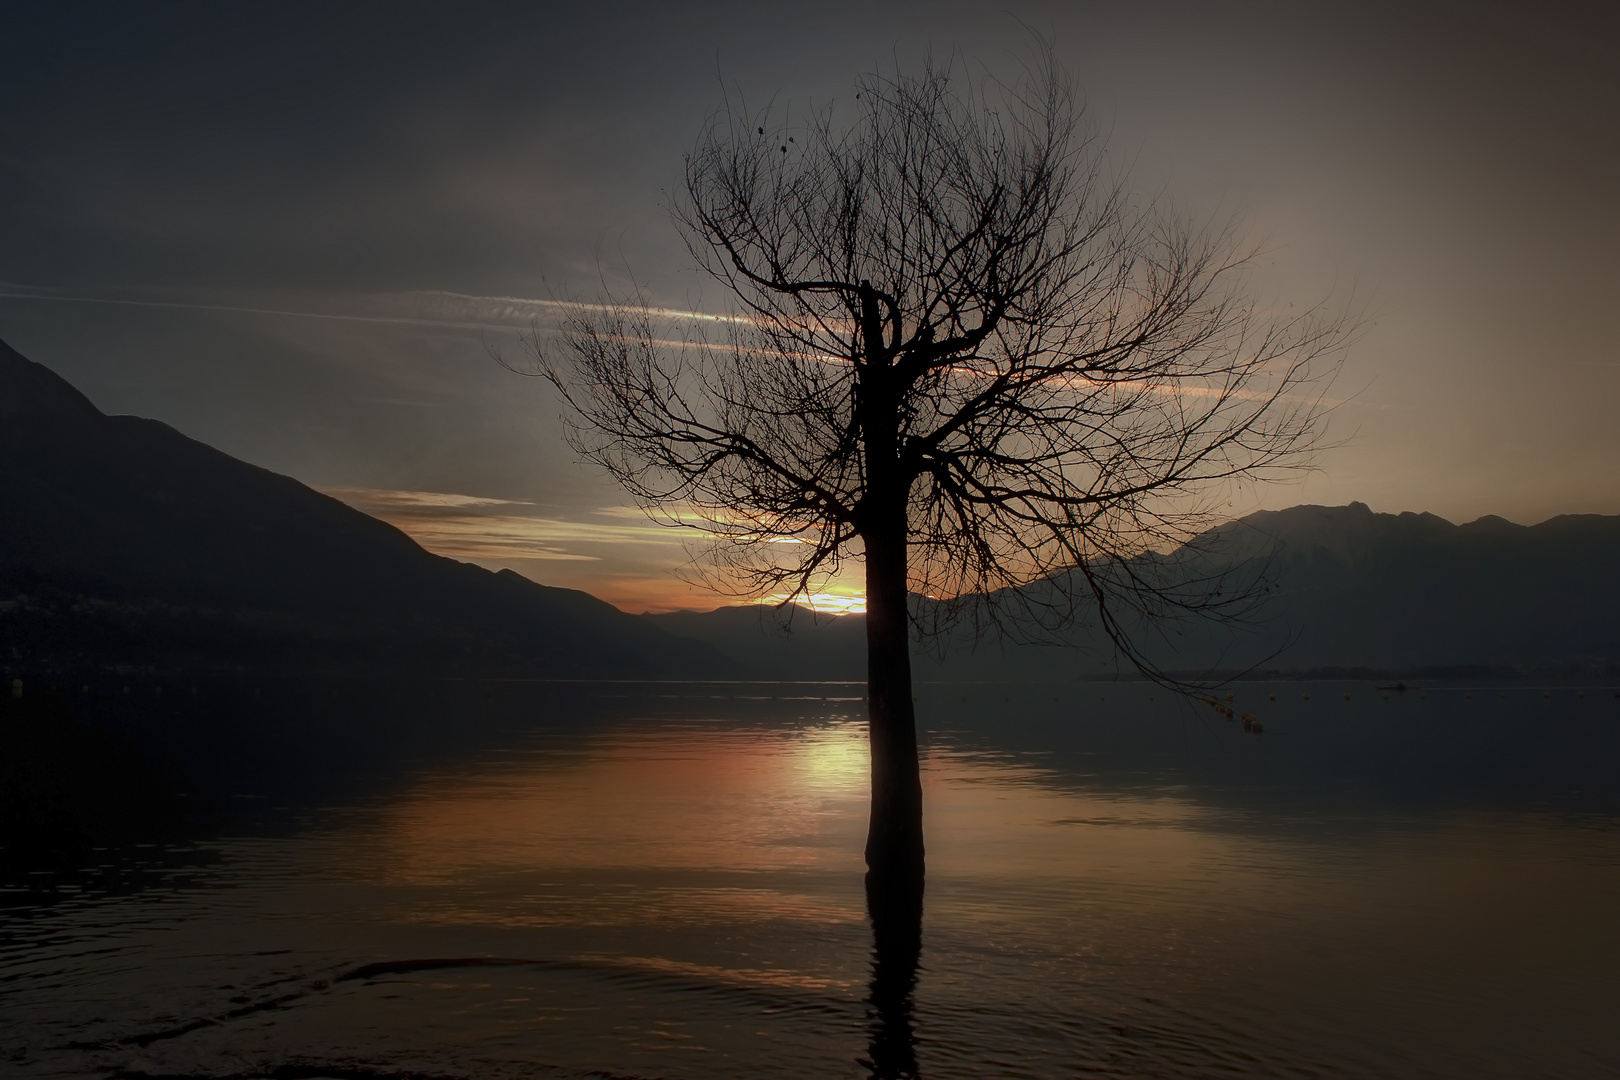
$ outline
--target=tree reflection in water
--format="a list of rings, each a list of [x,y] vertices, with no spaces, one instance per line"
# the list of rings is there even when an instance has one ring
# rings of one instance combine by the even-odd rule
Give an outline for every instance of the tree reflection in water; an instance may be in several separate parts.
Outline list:
[[[919,1076],[913,1022],[914,993],[920,961],[924,882],[921,876],[903,881],[888,880],[868,874],[866,880],[867,907],[873,930],[872,972],[867,1003],[869,1040],[867,1057],[861,1061],[875,1080],[908,1080]]]

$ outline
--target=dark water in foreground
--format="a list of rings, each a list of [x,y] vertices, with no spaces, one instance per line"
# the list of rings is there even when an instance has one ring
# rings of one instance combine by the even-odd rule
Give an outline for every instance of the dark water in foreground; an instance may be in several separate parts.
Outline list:
[[[411,768],[401,781],[289,816],[300,824],[259,836],[99,852],[70,872],[11,876],[0,921],[0,1072],[8,1076],[863,1077],[877,1048],[911,1045],[922,1077],[1603,1077],[1620,1071],[1620,704],[1612,689],[1440,688],[1383,697],[1365,684],[1240,686],[1235,707],[1263,718],[1264,736],[1140,685],[924,688],[929,867],[921,962],[910,1012],[869,1005],[872,955],[861,880],[866,761],[858,686],[494,686],[510,723],[481,751]],[[488,702],[469,687],[465,705],[440,705],[450,723]]]

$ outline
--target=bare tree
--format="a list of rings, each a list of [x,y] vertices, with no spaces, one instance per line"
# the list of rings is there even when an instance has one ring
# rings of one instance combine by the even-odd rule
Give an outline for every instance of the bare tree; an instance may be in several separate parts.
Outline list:
[[[1128,657],[1145,664],[1122,616],[1220,610],[1235,600],[1166,576],[1149,554],[1178,544],[1211,522],[1210,496],[1306,463],[1321,411],[1310,381],[1345,338],[1343,319],[1270,314],[1242,290],[1245,254],[1231,231],[1194,228],[1155,205],[1138,205],[1107,171],[1100,144],[1082,128],[1069,81],[1048,58],[1011,83],[986,79],[976,90],[949,68],[860,78],[853,121],[841,124],[830,108],[797,125],[729,102],[708,121],[686,162],[685,185],[671,207],[698,267],[727,290],[729,309],[693,322],[633,300],[567,304],[557,333],[532,338],[539,369],[567,402],[571,445],[606,468],[646,509],[705,530],[710,572],[751,596],[811,593],[852,557],[865,562],[872,798],[866,861],[874,876],[921,883],[922,815],[907,619],[1006,618],[1010,602],[1030,624],[1052,628],[1084,612],[1097,618]],[[909,608],[908,593],[938,600]]]

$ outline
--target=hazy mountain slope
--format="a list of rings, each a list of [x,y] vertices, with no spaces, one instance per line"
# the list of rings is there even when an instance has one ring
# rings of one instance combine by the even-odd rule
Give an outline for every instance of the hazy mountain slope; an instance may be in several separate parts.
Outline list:
[[[763,605],[734,605],[707,612],[684,611],[643,616],[671,634],[708,644],[740,662],[753,677],[787,679],[865,679],[866,649],[864,616],[818,616],[802,606],[788,613]]]
[[[398,530],[283,476],[238,461],[153,420],[103,414],[64,380],[0,343],[0,540],[0,656],[57,662],[150,657],[228,658],[238,662],[455,664],[560,675],[640,675],[725,671],[728,662],[706,646],[676,638],[581,592],[539,586],[510,571],[495,573],[430,554]]]
[[[1340,507],[1306,506],[1259,512],[1214,529],[1190,545],[1208,566],[1230,568],[1238,578],[1262,576],[1269,588],[1254,624],[1236,627],[1197,621],[1171,626],[1161,637],[1139,627],[1139,639],[1158,664],[1180,671],[1274,669],[1288,672],[1350,667],[1401,673],[1446,668],[1589,670],[1620,666],[1620,516],[1566,516],[1525,527],[1492,516],[1459,526],[1431,514],[1375,514],[1363,503]],[[741,607],[660,617],[671,630],[714,645],[758,671],[795,672],[803,677],[859,677],[864,667],[863,623],[857,615],[811,625],[807,618],[796,619],[792,638],[766,633],[774,624]],[[1064,636],[1066,648],[974,640],[963,634],[914,652],[918,677],[951,679],[1066,678],[1129,670],[1096,627],[1076,626]]]
[[[1279,660],[1296,667],[1347,665],[1391,669],[1431,666],[1484,666],[1546,668],[1605,665],[1620,661],[1620,516],[1560,516],[1526,527],[1492,516],[1459,526],[1429,514],[1374,514],[1362,503],[1345,507],[1303,507],[1251,515],[1238,525],[1272,541],[1273,614],[1297,632],[1297,640]]]

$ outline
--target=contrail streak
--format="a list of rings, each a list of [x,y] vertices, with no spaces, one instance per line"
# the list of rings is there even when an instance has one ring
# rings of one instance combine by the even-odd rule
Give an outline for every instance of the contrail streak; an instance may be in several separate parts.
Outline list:
[[[212,311],[242,314],[381,324],[437,326],[471,329],[511,329],[511,323],[425,316],[352,314],[188,301],[171,301],[56,294],[32,291],[20,291],[14,288],[0,291],[0,299],[94,304],[166,309]],[[418,297],[439,297],[476,303],[547,309],[578,308],[595,311],[612,310],[608,305],[504,296],[484,296],[435,290],[390,295],[390,299]],[[644,308],[639,310],[655,316],[688,321],[749,324],[754,320],[741,316],[720,315],[671,308]]]
[[[500,324],[398,316],[370,316],[191,302],[136,300],[132,299],[0,291],[0,299],[79,303],[170,309],[195,310],[369,323],[459,327],[471,329],[507,329]]]

